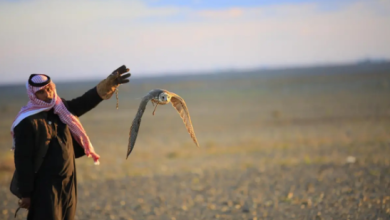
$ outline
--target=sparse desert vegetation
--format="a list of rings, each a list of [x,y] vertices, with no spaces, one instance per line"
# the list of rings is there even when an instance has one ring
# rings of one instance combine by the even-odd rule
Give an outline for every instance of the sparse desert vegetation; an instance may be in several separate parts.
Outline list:
[[[101,166],[94,166],[90,158],[77,159],[78,191],[78,206],[76,219],[165,219],[169,220],[206,219],[325,219],[390,219],[390,63],[375,65],[309,69],[243,73],[132,79],[131,83],[119,88],[119,110],[115,109],[115,97],[100,104],[97,108],[80,118],[97,151],[101,157]],[[17,206],[17,201],[8,190],[13,170],[13,156],[10,149],[12,142],[9,129],[13,119],[27,99],[23,85],[0,87],[0,110],[1,114],[0,131],[0,219],[14,219],[13,214]],[[128,132],[142,96],[153,88],[162,88],[176,93],[183,97],[188,105],[200,148],[193,144],[178,114],[171,105],[157,107],[156,115],[152,116],[153,106],[148,103],[134,150],[126,161]],[[62,98],[71,99],[93,87],[97,82],[74,83],[57,83],[57,91]],[[27,211],[23,210],[16,219],[25,219]]]

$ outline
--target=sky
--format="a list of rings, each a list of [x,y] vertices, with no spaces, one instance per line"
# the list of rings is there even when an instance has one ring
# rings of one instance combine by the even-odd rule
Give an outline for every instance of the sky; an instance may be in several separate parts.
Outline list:
[[[73,81],[89,79],[103,79],[115,69],[123,64],[129,67],[133,77],[167,74],[183,74],[203,72],[214,72],[235,69],[271,68],[355,62],[364,59],[390,59],[390,0],[320,0],[316,1],[300,0],[224,0],[191,0],[187,1],[171,0],[110,0],[70,0],[66,1],[54,0],[0,0],[0,84],[17,83],[25,83],[31,73],[45,73],[55,81]]]

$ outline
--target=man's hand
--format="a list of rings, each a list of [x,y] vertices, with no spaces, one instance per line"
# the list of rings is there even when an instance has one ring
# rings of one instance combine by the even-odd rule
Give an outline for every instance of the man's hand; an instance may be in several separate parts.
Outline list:
[[[19,202],[19,207],[27,209],[29,209],[31,204],[31,199],[28,197],[24,198],[23,198],[20,200],[19,200],[18,204]]]
[[[20,199],[18,202],[19,207],[16,210],[14,216],[16,218],[18,212],[21,208],[25,208],[25,209],[29,210],[31,203],[31,199],[29,197],[25,197],[25,198]]]
[[[111,82],[112,80],[114,85],[115,85],[127,83],[131,80],[127,79],[128,78],[131,76],[131,73],[130,73],[123,75],[121,75],[129,71],[129,69],[124,65],[122,65],[122,66],[112,72],[112,74],[107,78],[109,78]]]
[[[117,87],[121,84],[127,83],[131,80],[127,79],[132,75],[130,73],[124,74],[125,73],[129,71],[129,69],[124,65],[122,65],[122,66],[113,71],[107,78],[100,82],[97,86],[97,91],[99,95],[102,99],[107,99],[111,98]]]

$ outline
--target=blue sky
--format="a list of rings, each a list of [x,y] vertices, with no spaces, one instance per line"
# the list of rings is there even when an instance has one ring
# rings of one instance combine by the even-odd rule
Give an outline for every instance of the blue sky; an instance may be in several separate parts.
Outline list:
[[[249,0],[215,0],[211,1],[203,0],[192,0],[188,1],[174,0],[146,0],[147,4],[150,6],[170,6],[185,7],[189,7],[195,9],[222,9],[230,7],[249,7],[280,4],[283,3],[301,3],[306,1],[304,0],[274,0],[276,1],[268,0],[259,1]]]
[[[40,0],[0,1],[0,72],[2,79],[0,84],[13,83],[24,83],[31,73],[44,73],[50,75],[54,81],[95,79],[104,77],[115,68],[123,64],[129,66],[134,77],[174,73],[179,74],[230,69],[242,69],[262,67],[279,67],[351,62],[367,58],[379,58],[390,59],[390,0],[348,0],[340,2],[335,0],[325,1],[296,1],[292,0],[262,1],[243,0],[239,1],[214,1],[134,0],[130,1],[118,0],[105,1],[77,0]]]
[[[306,0],[246,0],[195,0],[185,1],[179,0],[147,0],[146,4],[152,7],[163,7],[167,6],[180,7],[186,7],[194,9],[224,9],[232,7],[255,7],[275,5],[288,4],[298,4],[314,2],[318,3],[325,8],[330,8],[328,7],[336,8],[340,5],[348,3],[353,2],[353,0],[327,0],[329,1],[323,0],[314,1]]]

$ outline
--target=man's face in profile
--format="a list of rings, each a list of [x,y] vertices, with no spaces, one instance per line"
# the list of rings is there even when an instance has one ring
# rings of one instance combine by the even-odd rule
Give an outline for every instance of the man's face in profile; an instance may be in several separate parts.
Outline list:
[[[50,103],[54,96],[54,92],[52,87],[53,86],[49,85],[44,88],[36,92],[35,95],[38,99],[43,101],[47,103]]]

